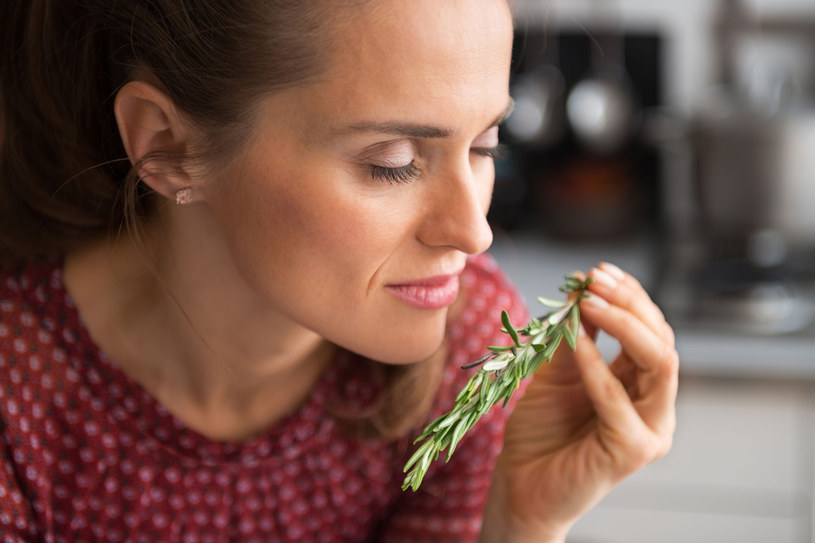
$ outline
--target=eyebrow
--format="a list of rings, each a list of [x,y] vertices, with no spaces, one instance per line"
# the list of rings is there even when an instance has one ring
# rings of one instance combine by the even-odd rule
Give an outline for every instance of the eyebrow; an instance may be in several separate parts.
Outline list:
[[[411,123],[397,122],[372,122],[364,122],[351,125],[348,127],[351,132],[374,132],[419,139],[438,138],[448,137],[454,134],[454,130],[436,126]],[[510,114],[514,108],[515,102],[510,98],[509,102],[501,113],[487,128],[491,128],[500,125]]]

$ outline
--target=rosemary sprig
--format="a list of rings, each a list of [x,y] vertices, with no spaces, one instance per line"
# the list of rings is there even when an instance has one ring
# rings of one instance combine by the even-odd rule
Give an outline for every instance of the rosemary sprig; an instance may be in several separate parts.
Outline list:
[[[587,297],[586,288],[592,281],[591,277],[584,280],[569,274],[559,290],[567,294],[574,294],[567,302],[541,297],[537,301],[553,310],[538,318],[533,318],[525,327],[517,329],[513,326],[506,311],[501,312],[502,331],[512,338],[512,346],[488,346],[488,354],[475,362],[465,365],[463,369],[481,366],[459,393],[451,410],[428,425],[414,443],[423,442],[404,466],[406,476],[402,485],[403,491],[410,487],[414,492],[418,489],[431,463],[437,459],[442,451],[448,449],[445,461],[449,461],[461,438],[485,414],[500,401],[505,407],[522,380],[532,376],[544,362],[548,363],[564,338],[571,349],[575,349],[580,321],[579,308],[580,299]]]

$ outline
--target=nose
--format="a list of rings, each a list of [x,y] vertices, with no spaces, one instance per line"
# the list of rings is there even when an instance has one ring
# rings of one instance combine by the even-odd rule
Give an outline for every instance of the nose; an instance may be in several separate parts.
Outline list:
[[[440,175],[435,181],[430,180],[431,190],[427,193],[426,212],[416,235],[421,242],[429,246],[443,246],[452,247],[468,254],[476,254],[486,251],[492,243],[493,234],[486,217],[491,196],[494,178],[493,170],[474,173],[468,161]]]

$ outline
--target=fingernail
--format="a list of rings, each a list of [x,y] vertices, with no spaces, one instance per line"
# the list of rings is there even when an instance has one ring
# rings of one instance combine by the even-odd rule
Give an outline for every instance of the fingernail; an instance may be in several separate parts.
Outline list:
[[[584,327],[581,323],[578,328],[578,337],[585,337],[588,335]]]
[[[587,303],[595,306],[599,308],[604,308],[609,306],[609,303],[604,299],[594,294],[589,294],[589,296],[583,299],[581,303]]]
[[[598,268],[593,268],[590,275],[598,283],[606,286],[610,288],[615,288],[619,285],[613,276]]]
[[[618,281],[622,281],[625,276],[624,272],[617,266],[611,263],[607,262],[603,262],[599,264],[602,269],[612,276]]]

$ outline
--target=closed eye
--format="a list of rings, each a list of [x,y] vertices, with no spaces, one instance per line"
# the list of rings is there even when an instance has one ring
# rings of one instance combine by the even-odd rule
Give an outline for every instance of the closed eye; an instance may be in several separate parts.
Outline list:
[[[377,165],[370,165],[369,167],[372,179],[376,181],[384,181],[391,184],[407,183],[413,181],[419,177],[421,173],[420,168],[412,161],[404,166],[394,167],[389,167]]]
[[[471,152],[475,153],[478,155],[498,160],[505,158],[507,153],[507,148],[505,144],[499,144],[492,147],[475,147],[471,148]]]

